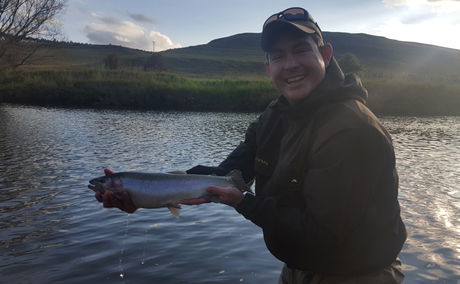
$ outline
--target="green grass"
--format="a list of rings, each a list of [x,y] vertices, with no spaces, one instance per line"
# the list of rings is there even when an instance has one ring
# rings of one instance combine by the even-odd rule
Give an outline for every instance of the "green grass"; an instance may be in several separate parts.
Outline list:
[[[384,114],[405,115],[460,115],[460,85],[435,82],[419,82],[396,80],[369,80],[364,83],[369,92],[369,97],[368,104],[371,109],[378,113]]]
[[[155,109],[233,111],[261,111],[271,99],[277,96],[276,92],[268,80],[220,80],[189,78],[169,73],[159,72],[117,71],[111,71],[100,69],[91,69],[76,71],[18,71],[5,73],[0,76],[0,102],[87,107],[111,107]]]
[[[279,95],[267,78],[233,79],[212,79],[192,78],[167,72],[148,72],[128,70],[111,71],[103,69],[92,68],[76,70],[46,70],[36,71],[32,70],[8,72],[0,74],[0,102],[77,107],[86,107],[105,108],[109,107],[124,108],[137,108],[161,110],[197,110],[220,111],[262,111],[268,103]],[[363,84],[369,91],[368,106],[378,114],[410,115],[460,115],[460,85],[430,82],[414,82],[401,80],[375,79],[366,79]]]

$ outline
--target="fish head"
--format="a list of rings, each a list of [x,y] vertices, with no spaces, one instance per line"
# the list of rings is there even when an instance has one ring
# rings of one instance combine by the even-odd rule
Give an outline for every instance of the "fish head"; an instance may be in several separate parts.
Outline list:
[[[113,191],[119,191],[123,190],[123,185],[122,181],[123,173],[113,173],[111,174],[107,174],[104,176],[99,177],[91,180],[89,182],[88,188],[96,192],[101,192],[103,193],[108,190]]]
[[[102,192],[102,193],[109,189],[111,184],[112,184],[111,177],[109,176],[100,176],[102,177],[95,178],[89,181],[89,183],[88,188],[96,192]]]

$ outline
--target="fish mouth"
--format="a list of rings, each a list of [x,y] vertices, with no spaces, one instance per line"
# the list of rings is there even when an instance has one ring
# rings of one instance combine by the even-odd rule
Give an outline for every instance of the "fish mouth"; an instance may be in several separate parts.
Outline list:
[[[102,183],[96,180],[90,180],[89,183],[88,188],[96,192],[99,191],[103,191],[103,187]]]

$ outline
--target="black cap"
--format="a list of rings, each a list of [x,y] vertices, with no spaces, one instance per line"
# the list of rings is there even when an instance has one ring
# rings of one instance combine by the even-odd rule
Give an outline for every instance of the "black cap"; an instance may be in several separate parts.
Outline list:
[[[302,8],[290,8],[278,13],[273,15],[267,19],[265,23],[263,28],[261,42],[261,46],[264,51],[269,51],[270,48],[274,41],[280,33],[293,28],[301,32],[311,35],[316,33],[323,40],[322,32],[317,24],[308,12]],[[289,12],[294,11],[297,13],[294,15],[290,15]],[[303,14],[298,14],[299,12],[303,12]]]

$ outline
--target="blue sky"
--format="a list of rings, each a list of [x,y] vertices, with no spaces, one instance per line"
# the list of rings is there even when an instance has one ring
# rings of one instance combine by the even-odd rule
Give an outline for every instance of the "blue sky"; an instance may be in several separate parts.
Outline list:
[[[60,18],[65,39],[77,42],[101,44],[114,44],[141,49],[158,51],[170,48],[204,44],[214,39],[247,32],[261,32],[261,26],[267,17],[288,7],[298,6],[308,9],[323,30],[330,31],[354,33],[365,33],[399,40],[419,42],[460,49],[460,0],[352,0],[292,1],[258,0],[98,0],[68,0],[66,9]]]

